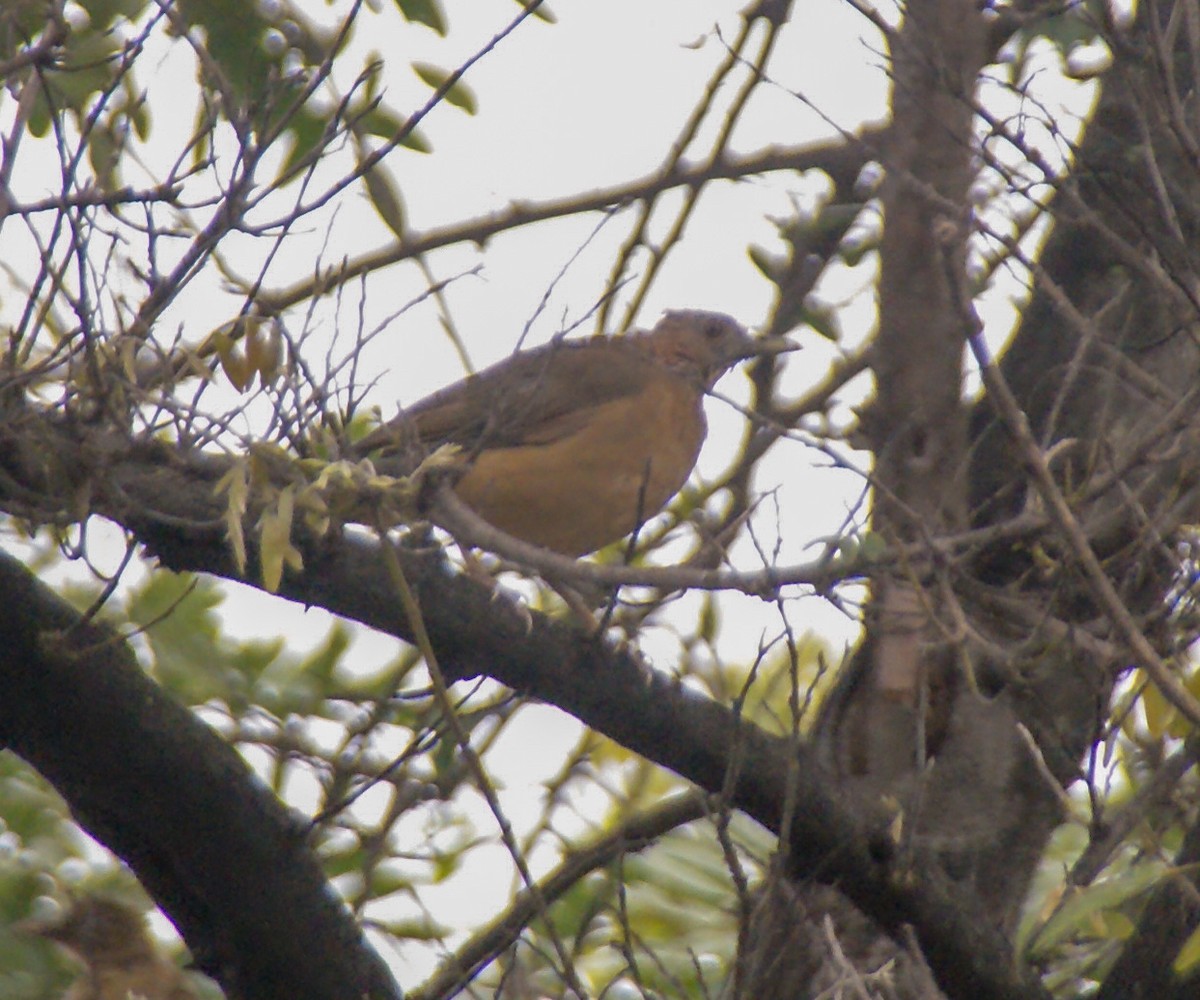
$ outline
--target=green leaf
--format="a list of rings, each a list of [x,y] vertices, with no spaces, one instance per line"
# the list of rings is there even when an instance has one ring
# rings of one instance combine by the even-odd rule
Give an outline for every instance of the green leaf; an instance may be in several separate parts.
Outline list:
[[[363,173],[363,181],[370,200],[380,217],[398,239],[404,239],[405,235],[403,199],[390,174],[377,163]]]
[[[370,895],[374,900],[398,892],[415,890],[414,881],[399,866],[389,865],[380,865],[373,870],[370,877]]]
[[[432,877],[435,884],[441,884],[456,873],[461,867],[463,860],[463,854],[458,851],[446,851],[437,853],[433,860],[432,871]]]
[[[99,31],[107,31],[118,18],[134,22],[148,5],[147,0],[89,0],[86,6],[90,28]]]
[[[477,101],[472,90],[460,79],[452,85],[444,96],[446,101],[472,115],[477,112]],[[414,71],[422,81],[435,90],[442,88],[450,78],[451,74],[440,68],[427,63],[413,63]]]
[[[366,858],[365,851],[361,844],[356,842],[351,845],[339,844],[333,847],[333,842],[326,842],[320,848],[321,863],[326,876],[331,879],[346,875],[361,875]]]
[[[201,704],[215,697],[224,697],[227,691],[226,676],[215,668],[224,661],[225,652],[220,641],[220,621],[214,610],[224,601],[224,595],[212,579],[160,570],[152,574],[141,587],[131,591],[126,600],[125,610],[129,620],[143,629],[153,657],[152,669],[156,678],[187,704]]]
[[[145,101],[139,100],[125,107],[126,114],[138,138],[144,141],[148,138],[150,131],[150,117],[148,105]]]
[[[405,18],[411,22],[422,24],[430,28],[439,35],[444,37],[448,31],[445,16],[440,4],[435,0],[394,0]]]
[[[1074,893],[1046,922],[1040,931],[1036,933],[1030,943],[1030,956],[1035,958],[1047,954],[1057,945],[1068,939],[1081,934],[1096,935],[1096,919],[1104,916],[1106,911],[1114,909],[1148,891],[1169,873],[1163,866],[1145,862]]]
[[[291,117],[288,130],[289,148],[279,173],[280,178],[288,176],[306,157],[316,149],[325,135],[329,124],[326,116],[316,114],[307,107],[300,107]]]
[[[532,12],[532,16],[546,23],[553,24],[557,23],[557,15],[552,11],[547,3],[542,3]],[[515,0],[519,5],[525,6],[524,0]]]
[[[259,15],[257,5],[239,0],[179,0],[177,7],[189,23],[204,28],[205,47],[244,106],[255,107],[260,103],[267,87],[273,62],[261,44],[272,24]]]
[[[751,261],[764,277],[773,283],[778,285],[787,273],[788,259],[778,254],[773,254],[759,246],[751,246],[748,251]]]
[[[406,121],[393,113],[381,107],[376,107],[354,120],[367,133],[391,141],[406,128]],[[415,152],[428,153],[432,150],[432,146],[418,129],[412,128],[399,143]]]
[[[4,17],[0,20],[0,25],[6,30],[0,30],[0,55],[6,58],[11,56],[21,47],[35,42],[47,28],[46,6],[39,0],[6,0],[2,8]]]
[[[351,643],[351,639],[348,629],[340,622],[335,622],[320,645],[300,661],[298,671],[320,685],[325,692],[332,687],[337,669]]]
[[[3,754],[0,758],[0,815],[3,819],[3,830],[18,837],[23,844],[46,842],[48,847],[63,837],[69,818],[64,803],[54,789],[31,768],[18,758]],[[56,846],[50,851],[39,849],[51,863],[72,853],[61,846]]]
[[[60,70],[46,74],[45,79],[56,107],[66,107],[81,113],[92,95],[106,88],[111,82],[121,48],[121,42],[115,33],[100,33],[89,31],[68,36]]]
[[[373,920],[374,926],[396,940],[440,941],[450,934],[452,929],[437,923],[426,916],[406,919],[388,920]]]
[[[706,594],[702,604],[697,631],[698,637],[709,643],[714,642],[719,634],[720,620],[720,612],[718,604],[713,594]]]
[[[809,297],[801,311],[801,320],[820,336],[833,343],[840,342],[842,335],[838,309]]]
[[[117,170],[123,145],[106,124],[99,124],[91,133],[88,139],[88,158],[93,170],[97,184],[103,190],[113,190],[117,185]]]

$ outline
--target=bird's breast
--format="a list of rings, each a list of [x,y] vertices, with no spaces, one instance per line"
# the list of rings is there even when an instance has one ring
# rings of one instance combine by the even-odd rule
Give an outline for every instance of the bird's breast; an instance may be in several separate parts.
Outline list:
[[[586,554],[624,537],[661,510],[686,481],[696,461],[706,431],[700,396],[693,387],[673,377],[652,381],[640,394],[609,400],[586,409],[574,432],[546,443],[483,450],[454,488],[463,501],[491,524],[516,537],[572,557]]]

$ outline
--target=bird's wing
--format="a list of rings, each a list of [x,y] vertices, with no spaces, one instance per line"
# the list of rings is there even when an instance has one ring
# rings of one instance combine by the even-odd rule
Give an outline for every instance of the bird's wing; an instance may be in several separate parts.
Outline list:
[[[468,449],[542,445],[567,437],[585,426],[595,408],[613,400],[639,394],[652,379],[664,373],[639,345],[618,338],[557,342],[513,356],[417,402],[396,418],[395,425],[408,424],[427,448],[454,442]]]

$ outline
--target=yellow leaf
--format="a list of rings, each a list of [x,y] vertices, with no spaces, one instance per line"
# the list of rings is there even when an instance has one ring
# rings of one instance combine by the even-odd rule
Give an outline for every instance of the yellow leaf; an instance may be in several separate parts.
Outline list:
[[[246,360],[251,371],[259,373],[261,383],[265,385],[274,380],[279,371],[283,356],[282,338],[277,321],[262,321],[249,324],[245,342]]]
[[[227,537],[230,543],[238,573],[244,573],[246,564],[246,553],[243,526],[249,491],[247,466],[244,459],[238,459],[214,486],[214,494],[226,493],[227,498],[224,516]]]
[[[215,352],[221,359],[234,348],[235,340],[232,333],[236,324],[230,323],[225,323],[213,330],[201,346],[201,353],[206,356]]]
[[[1176,713],[1176,709],[1168,702],[1159,689],[1154,683],[1149,683],[1142,694],[1142,705],[1148,731],[1150,736],[1157,740],[1163,738]]]
[[[138,377],[136,359],[139,345],[136,340],[129,338],[123,338],[119,343],[118,350],[121,366],[127,380],[135,384],[138,382]]]
[[[324,536],[330,528],[331,520],[328,503],[318,490],[310,484],[299,495],[297,502],[303,516],[303,521],[307,530],[319,537]]]
[[[281,581],[284,564],[299,573],[304,567],[301,553],[292,545],[290,537],[294,510],[294,487],[288,485],[280,492],[275,508],[264,511],[259,521],[260,539],[260,558],[264,588],[271,593],[276,592]]]
[[[251,383],[254,372],[249,362],[243,353],[234,346],[229,350],[220,354],[221,367],[233,386],[240,391],[244,391]]]
[[[1191,934],[1178,953],[1172,965],[1173,972],[1181,978],[1190,974],[1200,963],[1200,927],[1197,927]]]
[[[281,446],[273,442],[254,442],[249,447],[250,467],[250,481],[255,490],[272,490],[272,483],[293,479],[294,456],[289,455]]]
[[[215,351],[221,368],[238,391],[244,391],[251,383],[257,370],[255,362],[248,354],[248,341],[264,321],[261,317],[241,316],[216,328],[206,340],[202,353]]]
[[[1138,713],[1133,710],[1137,693],[1145,677],[1139,671],[1135,671],[1130,678],[1130,690],[1122,694],[1111,713],[1111,717],[1120,719],[1120,727],[1125,736],[1131,739],[1138,739],[1141,735],[1139,730],[1140,720]]]

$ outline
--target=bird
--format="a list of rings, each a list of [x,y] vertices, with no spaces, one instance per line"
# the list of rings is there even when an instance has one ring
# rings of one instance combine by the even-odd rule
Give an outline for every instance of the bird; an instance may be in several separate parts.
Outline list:
[[[796,349],[784,338],[756,339],[730,315],[690,309],[668,311],[652,329],[616,336],[554,340],[543,346],[522,351],[416,402],[357,443],[359,456],[377,453],[382,470],[389,455],[427,453],[446,443],[460,446],[466,463],[452,488],[460,500],[491,525],[516,538],[575,559],[628,536],[660,511],[685,483],[694,466],[707,431],[702,399],[725,373],[741,360]]]
[[[150,936],[143,915],[129,904],[107,897],[89,894],[78,897],[57,917],[44,920],[28,920],[19,925],[21,930],[60,944],[84,962],[85,970],[64,995],[63,1000],[197,1000],[199,995],[190,987],[181,968],[160,951]]]

